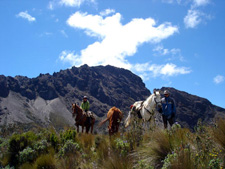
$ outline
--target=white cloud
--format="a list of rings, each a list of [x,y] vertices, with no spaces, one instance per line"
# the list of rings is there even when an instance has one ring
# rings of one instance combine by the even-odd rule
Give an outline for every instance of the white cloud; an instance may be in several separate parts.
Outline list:
[[[181,50],[177,48],[168,49],[163,47],[163,45],[157,45],[153,50],[155,56],[169,56],[166,59],[167,61],[172,60],[178,59],[183,62],[184,60],[185,62],[185,60],[181,53]]]
[[[85,2],[89,2],[93,3],[96,1],[94,0],[60,0],[60,2],[58,2],[62,5],[73,7],[81,7],[79,6]]]
[[[136,64],[134,67],[134,69],[138,72],[151,72],[151,73],[153,77],[164,76],[174,76],[182,74],[187,74],[191,73],[191,72],[190,68],[184,67],[179,67],[176,65],[172,63],[162,64],[163,65],[151,64],[151,65],[147,63],[143,64]]]
[[[178,67],[174,64],[170,63],[165,64],[167,65],[163,65],[157,66],[159,65],[153,66],[149,69],[154,70],[156,68],[158,69],[159,67],[159,72],[154,72],[155,75],[161,74],[162,75],[169,76],[173,76],[181,74],[188,74],[192,71],[188,68],[184,67]]]
[[[172,63],[169,63],[160,65],[154,64],[144,63],[142,64],[137,64],[132,67],[132,69],[133,71],[138,73],[139,75],[144,81],[149,80],[150,77],[156,78],[157,77],[166,78],[175,76],[180,75],[188,74],[191,73],[191,69],[187,67],[179,67],[176,65]]]
[[[154,52],[158,52],[156,53],[160,55],[165,55],[169,54],[169,49],[165,49],[162,45],[160,45],[156,46],[153,50]],[[156,54],[155,53],[155,55],[156,55]]]
[[[203,6],[209,4],[210,0],[193,0],[194,6],[199,7],[199,6]]]
[[[83,29],[88,36],[97,37],[97,41],[91,44],[84,49],[80,52],[79,57],[77,53],[76,55],[80,61],[80,65],[76,62],[75,66],[79,66],[82,64],[87,64],[91,66],[102,65],[111,65],[128,69],[131,69],[132,65],[128,62],[127,57],[132,56],[136,53],[139,46],[144,43],[157,43],[171,36],[178,31],[177,26],[173,26],[172,24],[167,22],[160,25],[156,26],[155,20],[151,18],[144,19],[140,18],[135,18],[125,25],[121,25],[121,14],[117,13],[111,16],[103,17],[99,15],[92,15],[85,13],[77,12],[71,15],[67,21],[68,25],[77,29]],[[73,64],[73,61],[70,62]]]
[[[205,13],[200,10],[199,10],[201,6],[204,6],[209,4],[210,2],[210,0],[192,0],[191,6],[190,9],[189,9],[187,14],[184,19],[184,23],[186,28],[196,28],[197,26],[198,25],[206,20],[208,20],[212,19],[212,16],[209,15]]]
[[[225,79],[225,77],[221,75],[216,75],[218,76],[214,77],[213,82],[214,80],[214,83],[218,84],[222,83]]]
[[[29,21],[30,22],[32,22],[36,20],[36,18],[31,16],[30,13],[29,15],[27,11],[23,12],[21,12],[15,16],[23,18]]]
[[[59,57],[60,60],[64,62],[68,62],[72,64],[71,65],[81,64],[80,63],[80,58],[79,60],[78,55],[74,54],[74,52],[68,51],[64,50],[66,51],[62,51]]]
[[[185,27],[188,28],[194,28],[202,21],[201,16],[203,16],[203,13],[197,10],[191,9],[189,11],[188,9],[188,14],[186,15],[184,19]]]
[[[52,1],[50,1],[48,5],[48,9],[53,10],[54,8],[54,2]]]
[[[101,12],[100,13],[101,16],[107,16],[116,12],[115,11],[114,9],[107,9]]]
[[[164,3],[172,4],[177,2],[178,4],[182,4],[181,3],[182,0],[162,0],[163,4]]]
[[[96,0],[53,0],[49,2],[48,5],[48,9],[53,10],[57,7],[59,6],[74,7],[78,7],[78,8],[83,4],[86,2],[87,3],[95,3]]]
[[[68,36],[64,30],[60,30],[61,34],[65,37],[68,38]]]

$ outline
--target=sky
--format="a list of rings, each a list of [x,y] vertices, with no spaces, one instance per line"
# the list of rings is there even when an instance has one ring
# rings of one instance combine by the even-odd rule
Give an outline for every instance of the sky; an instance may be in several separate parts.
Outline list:
[[[18,75],[26,76],[32,78],[47,73],[51,74],[74,66],[78,67],[85,64],[90,66],[109,65],[127,69],[131,71],[142,78],[147,88],[152,92],[153,88],[169,87],[173,87],[179,90],[208,99],[213,104],[225,108],[225,57],[224,53],[225,45],[225,0],[49,0],[0,0],[0,74],[14,77]]]

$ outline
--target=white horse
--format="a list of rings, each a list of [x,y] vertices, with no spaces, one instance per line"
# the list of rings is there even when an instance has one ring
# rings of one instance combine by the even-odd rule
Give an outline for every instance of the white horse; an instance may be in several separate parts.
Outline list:
[[[134,103],[131,107],[131,111],[130,109],[127,119],[125,121],[125,127],[128,127],[130,123],[134,120],[135,117],[138,117],[144,121],[142,122],[150,121],[153,116],[154,116],[156,108],[159,108],[157,107],[161,106],[161,98],[160,91],[154,91],[154,93],[148,97],[145,101],[138,101]]]

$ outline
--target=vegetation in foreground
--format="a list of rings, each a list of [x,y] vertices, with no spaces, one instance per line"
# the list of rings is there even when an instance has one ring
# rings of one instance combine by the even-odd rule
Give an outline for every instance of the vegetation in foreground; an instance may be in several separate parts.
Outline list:
[[[110,138],[106,135],[77,134],[75,128],[67,128],[58,133],[53,129],[38,129],[29,131],[24,133],[18,132],[6,137],[6,133],[2,132],[0,139],[0,168],[15,168],[28,169],[32,168],[43,169],[67,169],[76,168],[87,169],[91,168],[118,169],[151,169],[155,168],[172,169],[219,169],[225,168],[225,119],[220,119],[215,126],[204,126],[199,123],[196,127],[194,132],[184,128],[182,128],[178,125],[174,125],[171,130],[152,129],[148,131],[144,131],[135,121],[128,130]]]

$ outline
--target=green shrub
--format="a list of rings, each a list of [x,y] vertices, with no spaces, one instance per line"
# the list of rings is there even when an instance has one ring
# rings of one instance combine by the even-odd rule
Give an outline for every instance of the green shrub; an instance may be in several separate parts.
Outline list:
[[[25,149],[26,147],[31,146],[32,146],[33,143],[37,138],[33,132],[28,132],[20,135],[21,134],[16,134],[12,135],[12,136],[9,141],[8,153],[9,157],[8,162],[10,165],[11,166],[17,166],[19,163],[19,153]]]
[[[50,136],[50,142],[55,151],[58,152],[59,144],[59,140],[56,134],[55,133],[51,133]]]
[[[75,154],[73,155],[79,154],[80,150],[81,150],[79,144],[74,142],[71,140],[67,140],[67,141],[64,145],[60,150],[59,153],[59,157],[64,157],[71,154]]]
[[[48,151],[48,145],[47,140],[42,140],[38,142],[34,145],[34,150],[36,150],[38,154],[38,155],[47,153]]]
[[[69,140],[71,140],[75,141],[76,140],[76,136],[77,134],[76,130],[69,129],[67,130],[63,131],[65,132],[60,133],[60,136],[63,144],[64,144]]]
[[[210,160],[209,165],[208,165],[210,169],[220,169],[220,167],[221,159],[218,158]],[[222,167],[221,166],[221,168],[222,168]]]
[[[31,149],[33,148],[28,147],[26,148],[20,152],[19,153],[19,160],[21,164],[26,162],[30,162],[34,161],[35,157],[36,159],[36,154],[35,150]]]
[[[117,138],[116,140],[115,138],[115,142],[116,146],[115,144],[117,152],[121,155],[119,156],[127,156],[130,149],[130,142],[129,144],[127,140],[123,140],[119,138]]]

